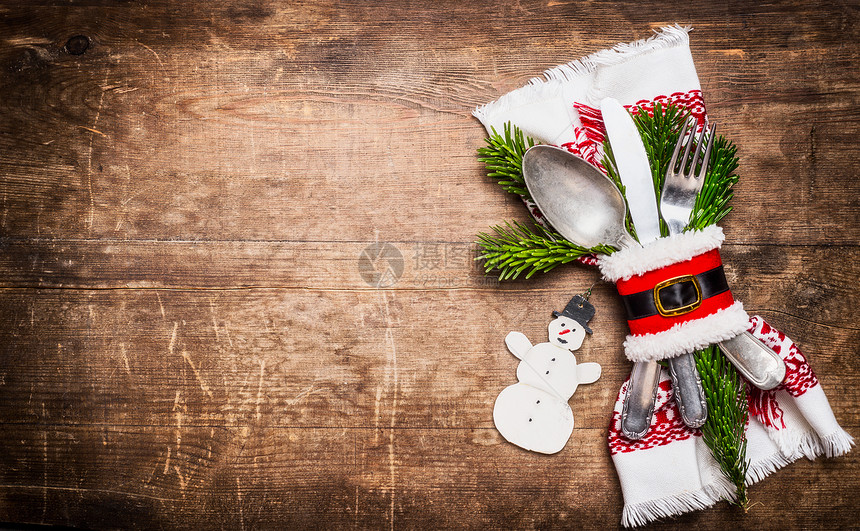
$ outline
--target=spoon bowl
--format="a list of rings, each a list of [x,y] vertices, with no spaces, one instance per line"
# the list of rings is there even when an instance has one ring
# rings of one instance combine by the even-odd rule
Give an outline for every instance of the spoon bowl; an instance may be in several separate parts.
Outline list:
[[[563,149],[546,145],[537,145],[527,150],[522,161],[523,176],[528,190],[535,203],[552,227],[568,240],[587,248],[603,244],[619,248],[632,246],[636,243],[624,227],[628,208],[623,197],[614,184],[593,165]]]

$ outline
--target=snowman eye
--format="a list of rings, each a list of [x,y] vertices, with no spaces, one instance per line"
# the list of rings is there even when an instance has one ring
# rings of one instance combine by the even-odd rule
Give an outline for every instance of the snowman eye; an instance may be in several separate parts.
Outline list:
[[[538,401],[535,403],[540,404],[540,400],[536,400]]]
[[[565,323],[561,323],[562,328],[563,327],[566,326]]]
[[[529,422],[532,422],[532,418],[529,418]]]
[[[548,375],[550,371],[546,371],[547,376]]]
[[[554,361],[552,362],[556,361],[556,358],[552,358],[551,361]]]

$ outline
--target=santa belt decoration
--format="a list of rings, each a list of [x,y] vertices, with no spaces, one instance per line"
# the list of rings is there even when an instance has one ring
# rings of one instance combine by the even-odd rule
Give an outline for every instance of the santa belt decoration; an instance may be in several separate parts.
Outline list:
[[[627,248],[600,259],[600,267],[605,279],[615,283],[626,310],[630,334],[624,344],[627,357],[632,361],[654,361],[678,356],[733,337],[747,329],[749,318],[740,302],[734,300],[725,276],[719,250],[724,238],[722,229],[714,225],[699,231],[694,231],[659,239],[644,246]]]

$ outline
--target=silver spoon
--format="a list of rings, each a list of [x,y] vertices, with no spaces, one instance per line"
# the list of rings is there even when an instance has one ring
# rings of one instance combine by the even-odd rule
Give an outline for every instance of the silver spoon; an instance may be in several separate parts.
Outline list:
[[[528,191],[540,210],[552,227],[568,240],[584,247],[594,247],[602,244],[622,248],[639,245],[626,230],[627,205],[621,193],[613,183],[595,167],[565,150],[548,145],[539,145],[531,148],[525,153],[522,163],[523,175]],[[631,374],[627,396],[624,403],[621,421],[622,434],[631,439],[641,439],[649,429],[654,407],[660,375],[660,365],[655,362],[641,362],[635,364]]]

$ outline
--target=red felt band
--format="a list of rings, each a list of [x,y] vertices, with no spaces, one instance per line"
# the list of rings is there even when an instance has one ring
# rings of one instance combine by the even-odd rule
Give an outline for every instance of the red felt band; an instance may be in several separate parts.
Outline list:
[[[685,261],[673,264],[632,277],[627,280],[618,280],[616,284],[618,292],[622,296],[652,289],[660,282],[683,275],[696,275],[722,265],[719,249],[714,249]]]
[[[699,274],[722,265],[719,249],[713,249],[683,262],[674,264],[633,277],[627,280],[618,280],[616,284],[619,294],[623,296],[652,289],[661,282],[681,276]],[[703,300],[700,306],[691,312],[682,315],[672,316],[655,315],[627,322],[633,335],[644,335],[658,333],[671,329],[674,325],[687,322],[709,316],[732,305],[735,301],[730,291],[726,291]]]

